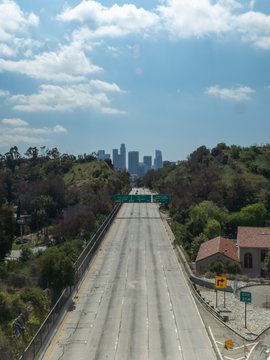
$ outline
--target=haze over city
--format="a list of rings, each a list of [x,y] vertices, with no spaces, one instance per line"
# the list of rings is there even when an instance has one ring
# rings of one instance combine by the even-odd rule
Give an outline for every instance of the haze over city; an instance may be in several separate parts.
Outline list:
[[[162,149],[164,160],[176,161],[184,159],[199,146],[204,145],[210,148],[221,142],[243,146],[260,145],[269,142],[270,84],[269,58],[270,44],[270,0],[211,0],[121,1],[85,1],[47,2],[43,0],[25,1],[0,0],[0,153],[4,153],[16,145],[22,154],[31,146],[57,147],[61,153],[81,154],[95,152],[99,149],[112,149],[123,143],[127,144],[129,150],[136,149],[141,153],[153,155],[154,149]]]

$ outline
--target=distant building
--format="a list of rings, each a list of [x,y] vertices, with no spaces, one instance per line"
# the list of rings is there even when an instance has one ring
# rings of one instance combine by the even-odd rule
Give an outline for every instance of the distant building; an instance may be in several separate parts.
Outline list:
[[[101,160],[110,159],[110,154],[106,154],[105,151],[106,150],[98,150],[97,157],[100,161]]]
[[[126,169],[126,151],[125,144],[121,144],[120,153],[119,155],[118,150],[119,149],[113,149],[113,164],[115,169],[118,170],[125,171]]]
[[[151,171],[152,165],[152,156],[144,156],[143,158],[143,162],[145,166],[145,175],[150,169]]]
[[[138,176],[139,160],[139,152],[137,151],[132,151],[128,152],[128,171],[131,176],[135,176],[136,177]]]
[[[125,144],[121,144],[120,151],[120,160],[119,158],[120,165],[119,163],[121,171],[126,171],[126,149]]]
[[[139,162],[138,171],[138,177],[143,177],[145,175],[146,171],[146,165],[143,163]]]
[[[161,168],[163,168],[162,153],[160,150],[156,150],[155,153],[154,165],[154,169],[157,170]]]
[[[223,261],[228,259],[239,262],[238,252],[236,244],[232,241],[220,236],[205,242],[201,244],[196,260],[196,271],[201,274],[205,268],[211,263],[215,261]]]
[[[118,149],[113,149],[113,165],[116,170],[120,170],[119,163],[119,158]]]

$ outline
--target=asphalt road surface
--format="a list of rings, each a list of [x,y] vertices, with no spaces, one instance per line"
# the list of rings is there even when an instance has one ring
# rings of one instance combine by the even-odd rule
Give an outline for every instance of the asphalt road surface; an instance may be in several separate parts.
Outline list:
[[[199,314],[175,257],[174,253],[159,215],[157,204],[124,204],[103,243],[75,300],[74,307],[67,315],[63,322],[39,359],[54,360],[101,360],[105,359],[130,360],[155,360],[176,359],[193,360],[197,359],[206,360],[216,359],[214,352]]]

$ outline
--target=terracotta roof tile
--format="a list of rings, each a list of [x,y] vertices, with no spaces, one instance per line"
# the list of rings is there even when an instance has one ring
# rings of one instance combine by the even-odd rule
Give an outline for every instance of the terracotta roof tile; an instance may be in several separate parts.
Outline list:
[[[268,227],[245,227],[239,226],[238,229],[237,236],[238,246],[241,247],[247,247],[266,248],[270,248],[270,228]]]
[[[235,243],[227,239],[220,236],[201,244],[196,260],[196,262],[206,258],[215,254],[219,253],[233,260],[238,261],[239,261],[237,247]]]

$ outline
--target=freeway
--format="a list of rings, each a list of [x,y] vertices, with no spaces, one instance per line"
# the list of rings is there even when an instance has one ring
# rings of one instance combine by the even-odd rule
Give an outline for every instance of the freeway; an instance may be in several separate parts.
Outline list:
[[[176,259],[159,214],[158,206],[152,203],[138,204],[124,204],[106,237],[74,301],[74,307],[67,314],[61,325],[40,356],[38,360],[99,360],[104,359],[125,360],[158,360],[171,359],[210,360],[216,358],[203,323]]]

